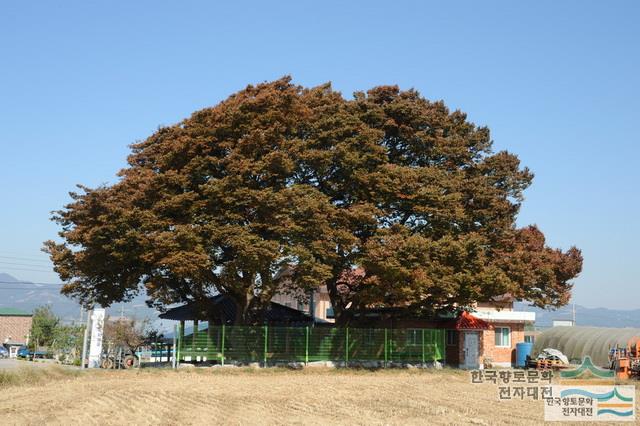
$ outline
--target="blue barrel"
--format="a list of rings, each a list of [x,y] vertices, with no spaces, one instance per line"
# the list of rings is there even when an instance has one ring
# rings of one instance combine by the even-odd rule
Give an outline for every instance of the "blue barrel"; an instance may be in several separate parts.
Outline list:
[[[533,348],[533,343],[527,342],[516,343],[516,367],[520,368],[524,368],[526,366],[526,362],[527,356],[530,356]]]

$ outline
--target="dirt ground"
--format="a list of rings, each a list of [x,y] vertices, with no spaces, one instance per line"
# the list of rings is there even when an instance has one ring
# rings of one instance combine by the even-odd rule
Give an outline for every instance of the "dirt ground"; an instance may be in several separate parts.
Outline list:
[[[541,401],[498,401],[496,385],[472,384],[468,373],[454,370],[401,370],[367,371],[311,369],[295,371],[273,369],[261,370],[201,369],[196,371],[144,370],[137,371],[89,372],[36,385],[11,386],[0,390],[0,424],[152,424],[157,425],[194,424],[429,424],[473,424],[486,425],[509,424],[539,424],[543,422],[543,406]]]

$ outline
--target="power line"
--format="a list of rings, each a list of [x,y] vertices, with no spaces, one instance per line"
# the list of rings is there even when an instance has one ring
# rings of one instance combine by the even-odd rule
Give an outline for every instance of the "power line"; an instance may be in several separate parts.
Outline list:
[[[29,287],[31,288],[21,287],[0,287],[0,291],[5,290],[20,290],[27,291],[25,290],[32,291],[57,291],[57,289],[49,288]]]
[[[47,255],[43,253],[38,256],[27,255],[10,251],[1,251],[0,249],[0,257],[10,257],[16,259],[24,260],[39,261],[44,261],[43,257],[46,259]]]
[[[53,269],[49,270],[28,269],[26,268],[19,268],[7,266],[2,266],[2,269],[25,271],[32,272],[37,272],[52,273],[54,272]]]
[[[51,283],[39,282],[19,281],[0,281],[0,284],[17,284],[38,285],[45,285],[58,286],[62,286],[66,284],[62,283]]]
[[[45,268],[50,267],[47,265],[39,265],[26,263],[18,262],[9,262],[2,260],[0,260],[0,264],[13,265],[23,266],[41,268]]]
[[[45,263],[50,264],[51,262],[50,260],[32,259],[24,257],[20,257],[8,256],[0,255],[0,258],[5,259],[18,260],[25,261],[33,263]]]
[[[9,262],[5,260],[0,260],[0,263],[4,264],[15,265],[25,266],[34,267],[47,267],[44,265],[38,265],[29,263],[17,262]]]

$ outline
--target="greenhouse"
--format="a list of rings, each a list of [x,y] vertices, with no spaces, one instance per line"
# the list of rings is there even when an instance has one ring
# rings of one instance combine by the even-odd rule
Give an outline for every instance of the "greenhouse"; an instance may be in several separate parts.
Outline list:
[[[585,356],[590,356],[595,365],[609,368],[608,354],[612,347],[622,347],[635,346],[636,342],[640,340],[640,328],[614,328],[565,326],[567,327],[556,327],[546,330],[536,337],[532,357],[537,356],[544,348],[551,348],[559,350],[566,355],[571,363],[579,363]]]

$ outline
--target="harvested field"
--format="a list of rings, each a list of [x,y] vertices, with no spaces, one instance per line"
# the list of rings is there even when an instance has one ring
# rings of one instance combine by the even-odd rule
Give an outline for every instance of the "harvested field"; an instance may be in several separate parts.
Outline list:
[[[36,384],[8,384],[0,389],[0,417],[2,424],[220,424],[457,424],[541,424],[543,419],[542,401],[519,401],[497,402],[497,388],[492,385],[471,385],[468,373],[454,370],[404,370],[364,371],[311,369],[296,371],[275,369],[259,370],[205,369],[172,371],[151,369],[136,371],[94,371],[76,375],[49,375]]]

